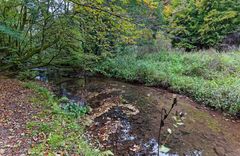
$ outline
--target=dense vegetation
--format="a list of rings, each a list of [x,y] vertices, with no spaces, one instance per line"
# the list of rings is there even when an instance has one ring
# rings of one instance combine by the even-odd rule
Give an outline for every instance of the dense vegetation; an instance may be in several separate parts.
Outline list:
[[[54,0],[48,0],[44,1],[32,0],[28,1],[22,0],[0,0],[0,30],[1,70],[10,69],[15,70],[31,68],[43,66],[51,64],[63,66],[70,66],[88,69],[88,65],[107,55],[111,52],[117,51],[117,48],[129,44],[134,44],[141,34],[143,29],[136,29],[136,25],[147,26],[149,30],[152,30],[151,26],[157,23],[157,13],[159,4],[151,1],[142,2],[138,0],[134,1],[112,1],[96,0],[80,1],[74,0],[68,1],[62,0],[58,1]],[[135,12],[141,10],[142,13],[136,16]],[[153,14],[151,20],[148,19],[150,13]],[[158,31],[154,26],[154,32]]]
[[[177,0],[173,0],[170,4],[166,6],[165,14],[170,27],[170,33],[173,39],[172,41],[173,45],[180,48],[184,48],[188,51],[194,49],[207,49],[211,47],[215,47],[220,46],[223,39],[227,35],[234,32],[239,31],[240,17],[240,1],[236,0],[202,0],[198,1],[194,0],[186,1]]]
[[[162,1],[148,0],[130,0],[116,1],[94,0],[80,1],[72,0],[68,1],[62,0],[58,1],[54,0],[48,0],[44,1],[38,0],[0,0],[0,48],[1,52],[0,56],[1,70],[25,70],[48,65],[61,66],[69,66],[86,70],[91,70],[91,65],[112,54],[123,50],[125,46],[134,45],[141,47],[140,50],[151,51],[157,51],[164,48],[170,48],[172,42],[172,46],[187,50],[200,49],[205,49],[215,47],[220,47],[223,40],[226,36],[239,31],[239,25],[240,21],[239,14],[239,0],[230,1],[226,0],[217,1],[217,0],[208,1],[204,0],[198,1],[192,0],[188,2],[183,0]]]

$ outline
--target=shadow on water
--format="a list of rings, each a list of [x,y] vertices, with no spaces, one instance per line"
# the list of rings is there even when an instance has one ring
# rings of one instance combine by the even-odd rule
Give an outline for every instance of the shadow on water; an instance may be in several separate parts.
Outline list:
[[[172,98],[172,94],[165,90],[138,85],[134,85],[117,81],[111,79],[88,77],[86,85],[84,80],[80,75],[69,73],[50,71],[39,69],[39,75],[36,79],[54,84],[55,92],[58,96],[65,96],[74,101],[85,105],[86,104],[92,108],[92,111],[88,117],[94,121],[89,125],[86,134],[86,138],[88,138],[89,142],[102,149],[110,149],[116,155],[134,155],[138,156],[151,155],[158,155],[158,150],[159,146],[157,141],[159,128],[160,112],[163,107],[167,109],[171,108]],[[160,153],[159,156],[206,156],[224,155],[235,156],[240,156],[240,125],[238,121],[233,121],[218,113],[209,110],[196,104],[190,99],[184,96],[178,95],[178,104],[167,120],[161,137],[166,147],[169,147],[170,151],[166,153]],[[174,127],[174,115],[177,111],[186,114],[184,121],[178,128]],[[172,129],[172,134],[168,135],[168,129]]]

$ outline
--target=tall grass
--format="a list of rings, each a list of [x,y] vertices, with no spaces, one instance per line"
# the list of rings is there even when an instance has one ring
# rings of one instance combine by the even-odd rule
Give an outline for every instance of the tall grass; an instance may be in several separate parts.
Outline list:
[[[109,58],[96,68],[97,71],[107,76],[124,79],[130,81],[138,81],[150,85],[164,86],[176,92],[189,95],[197,101],[206,105],[229,112],[231,114],[236,115],[240,113],[240,52],[223,53],[207,52],[183,53],[185,52],[171,52],[161,51],[163,52],[152,53],[124,52],[112,58]]]

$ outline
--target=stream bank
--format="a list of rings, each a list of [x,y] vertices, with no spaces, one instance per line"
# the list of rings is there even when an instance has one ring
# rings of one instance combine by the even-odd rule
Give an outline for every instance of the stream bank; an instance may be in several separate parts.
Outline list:
[[[85,80],[81,78],[73,78],[58,75],[47,78],[46,75],[37,78],[42,80],[52,82],[55,86],[55,93],[60,96],[65,96],[81,104],[90,106],[92,110],[88,117],[92,120],[89,124],[85,135],[89,142],[102,149],[110,149],[116,155],[157,155],[158,147],[158,135],[160,120],[160,112],[163,107],[167,109],[171,107],[173,94],[165,90],[138,85],[134,85],[110,79],[94,77],[90,77]],[[167,120],[162,133],[162,137],[164,141],[165,146],[171,150],[167,153],[160,153],[160,155],[208,155],[206,156],[223,155],[236,156],[240,155],[240,132],[239,134],[240,125],[239,121],[227,118],[220,114],[197,104],[187,97],[181,95],[177,95],[178,103],[171,115]],[[175,124],[174,116],[176,112],[184,113],[184,120],[176,129]],[[172,133],[169,137],[167,129],[171,129]]]

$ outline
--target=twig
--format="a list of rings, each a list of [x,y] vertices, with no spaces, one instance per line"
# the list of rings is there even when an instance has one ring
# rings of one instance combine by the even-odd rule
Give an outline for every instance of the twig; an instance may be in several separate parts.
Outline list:
[[[165,124],[165,120],[166,120],[173,109],[177,104],[177,98],[175,94],[173,97],[173,103],[169,111],[167,112],[168,111],[164,108],[162,108],[161,113],[160,124],[158,138],[158,156],[159,156],[160,152],[161,140],[161,134],[162,128],[163,128]]]

